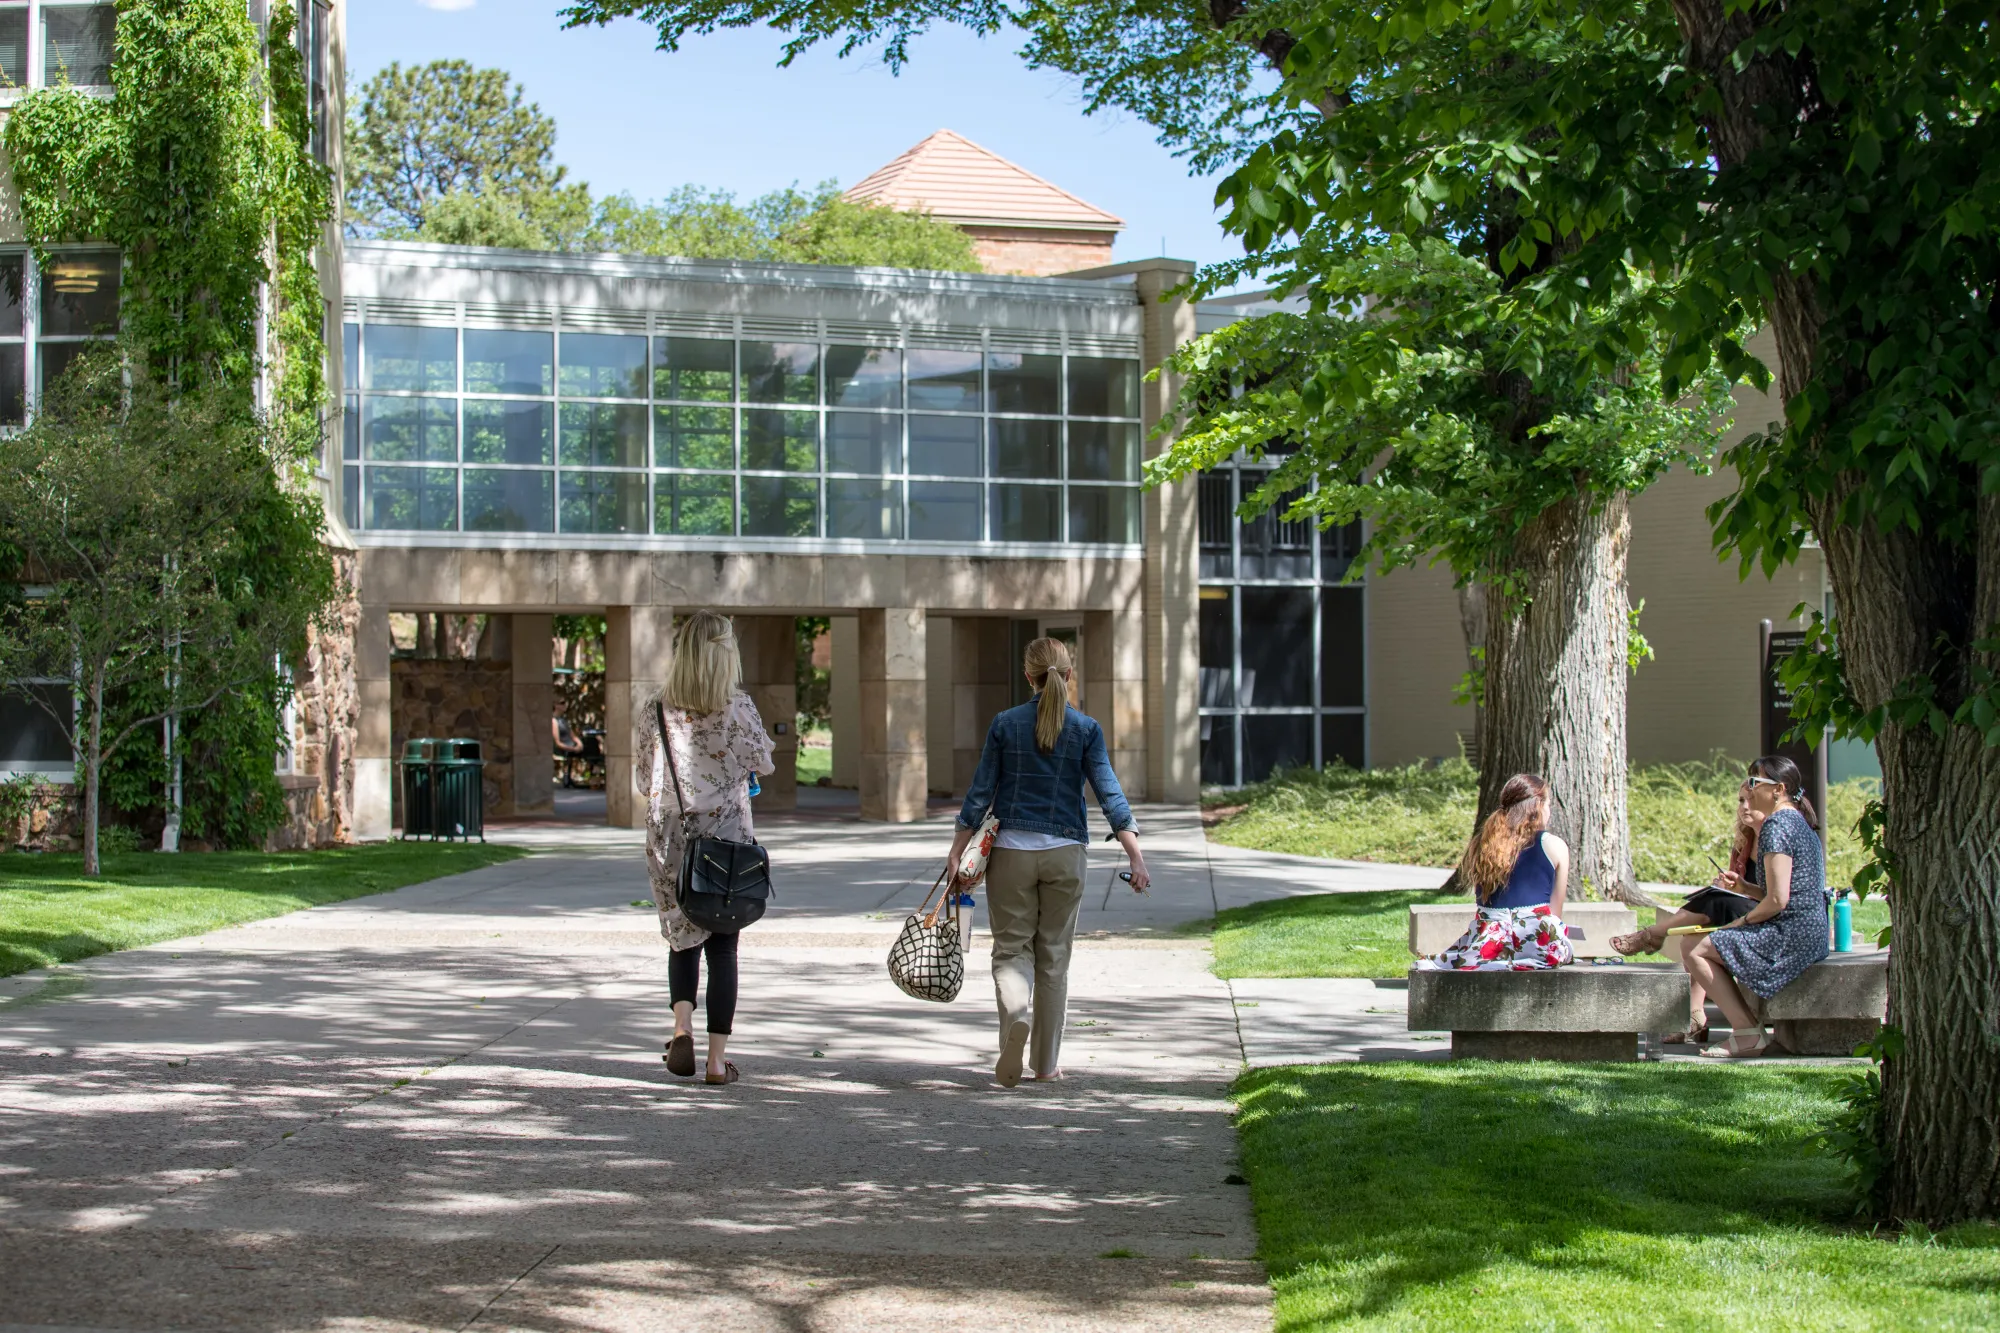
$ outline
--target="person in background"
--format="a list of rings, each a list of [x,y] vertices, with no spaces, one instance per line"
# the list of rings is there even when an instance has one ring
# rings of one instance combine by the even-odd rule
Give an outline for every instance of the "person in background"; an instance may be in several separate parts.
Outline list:
[[[1680,910],[1661,916],[1654,924],[1639,931],[1613,937],[1609,943],[1623,955],[1658,952],[1674,927],[1723,925],[1747,915],[1763,896],[1761,870],[1756,853],[1757,840],[1765,815],[1750,804],[1751,785],[1746,781],[1738,790],[1736,821],[1729,861],[1710,885],[1687,898]],[[1669,1043],[1701,1044],[1707,1041],[1706,992],[1690,972],[1690,1024],[1686,1030],[1667,1037]],[[1692,941],[1679,952],[1679,962],[1685,970]]]
[[[1074,707],[1074,668],[1066,645],[1052,638],[1037,638],[1025,649],[1024,668],[1035,697],[994,717],[958,821],[948,864],[955,865],[990,809],[1000,825],[985,877],[1001,1041],[994,1079],[1006,1088],[1018,1084],[1026,1054],[1037,1081],[1058,1080],[1072,945],[1084,888],[1087,831],[1083,789],[1088,782],[1129,862],[1130,884],[1140,893],[1150,884],[1130,807],[1109,763],[1102,727]]]
[[[1535,774],[1517,774],[1502,787],[1496,807],[1470,840],[1460,868],[1472,882],[1478,904],[1473,922],[1460,939],[1439,954],[1416,964],[1421,971],[1538,970],[1570,964],[1574,956],[1561,920],[1570,856],[1566,842],[1548,830],[1552,810],[1547,782]]]
[[[552,719],[552,739],[555,751],[563,758],[562,786],[573,787],[573,766],[576,759],[583,753],[584,745],[571,726],[566,716],[566,705],[559,701]]]
[[[1745,989],[1767,1000],[1830,952],[1829,906],[1818,818],[1804,792],[1802,775],[1792,759],[1767,755],[1752,762],[1749,770],[1750,806],[1765,817],[1758,835],[1757,854],[1762,863],[1763,897],[1749,913],[1707,935],[1685,954],[1688,970],[1728,1018],[1733,1034],[1724,1046],[1704,1053],[1723,1058],[1753,1058],[1765,1054],[1770,1043],[1743,994]]]
[[[739,992],[738,935],[712,933],[689,922],[676,903],[687,834],[747,842],[755,839],[749,794],[754,775],[774,771],[773,743],[751,699],[739,687],[743,669],[731,621],[705,610],[688,616],[676,629],[664,690],[642,724],[637,763],[647,798],[647,860],[653,896],[670,950],[669,985],[675,1027],[663,1057],[670,1072],[688,1078],[697,1072],[691,1023],[704,955],[708,963],[706,1083],[723,1084],[738,1081],[738,1068],[724,1057]],[[684,796],[689,819],[682,819]]]

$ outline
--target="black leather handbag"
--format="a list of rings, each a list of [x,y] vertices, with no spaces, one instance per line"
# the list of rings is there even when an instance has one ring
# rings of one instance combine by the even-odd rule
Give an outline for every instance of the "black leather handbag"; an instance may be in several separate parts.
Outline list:
[[[699,835],[692,829],[692,816],[680,785],[663,704],[655,704],[667,764],[681,812],[685,849],[675,902],[690,923],[716,934],[735,933],[762,918],[772,895],[768,853],[760,844]]]

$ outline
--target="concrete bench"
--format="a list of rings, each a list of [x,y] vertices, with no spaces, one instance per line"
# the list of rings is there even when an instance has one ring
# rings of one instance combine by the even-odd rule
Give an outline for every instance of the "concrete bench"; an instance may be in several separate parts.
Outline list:
[[[1661,1034],[1685,1028],[1688,1015],[1687,977],[1677,969],[1583,966],[1524,972],[1440,972],[1411,969],[1407,1026],[1411,1031],[1451,1031],[1453,1057],[1509,1060],[1636,1061],[1638,1033]]]
[[[1888,952],[1882,949],[1832,955],[1808,969],[1771,999],[1758,1002],[1754,995],[1749,996],[1764,1022],[1772,1028],[1774,1041],[1790,1053],[1803,1056],[1849,1056],[1857,1045],[1874,1037],[1886,1019],[1888,996]]]
[[[1603,902],[1572,902],[1566,905],[1562,920],[1572,932],[1569,940],[1576,958],[1617,957],[1609,942],[1612,937],[1638,929],[1636,911],[1626,904]],[[1462,904],[1413,905],[1409,910],[1409,949],[1417,957],[1431,957],[1454,943],[1470,925],[1476,908],[1469,902]]]

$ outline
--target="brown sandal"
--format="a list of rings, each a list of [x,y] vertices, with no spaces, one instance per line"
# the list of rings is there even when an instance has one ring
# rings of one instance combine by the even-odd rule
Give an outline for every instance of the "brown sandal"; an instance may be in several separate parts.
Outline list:
[[[724,1073],[720,1076],[708,1071],[704,1076],[705,1082],[712,1085],[725,1085],[738,1081],[740,1075],[736,1066],[732,1062],[724,1060]]]
[[[692,1034],[678,1034],[672,1038],[663,1057],[669,1072],[681,1077],[692,1077],[696,1071],[696,1061]]]

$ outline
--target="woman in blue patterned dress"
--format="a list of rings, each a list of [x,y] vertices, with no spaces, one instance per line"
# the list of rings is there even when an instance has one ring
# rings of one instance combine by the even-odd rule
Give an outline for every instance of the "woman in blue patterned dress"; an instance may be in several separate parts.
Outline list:
[[[1829,953],[1829,905],[1818,819],[1804,793],[1802,776],[1793,760],[1771,755],[1752,762],[1749,771],[1751,808],[1765,814],[1756,849],[1763,866],[1764,898],[1749,914],[1712,932],[1687,955],[1688,971],[1728,1017],[1733,1034],[1725,1045],[1706,1054],[1741,1059],[1763,1055],[1770,1043],[1741,993],[1743,988],[1767,1000]]]

